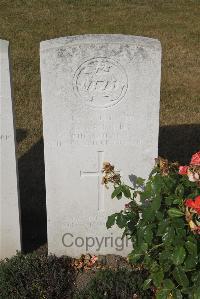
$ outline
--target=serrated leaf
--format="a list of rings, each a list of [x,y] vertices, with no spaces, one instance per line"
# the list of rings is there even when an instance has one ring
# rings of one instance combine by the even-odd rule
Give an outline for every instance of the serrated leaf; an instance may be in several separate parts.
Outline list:
[[[141,187],[144,185],[145,179],[141,178],[142,177],[137,177],[136,182],[137,185]]]
[[[119,193],[120,195],[120,193],[122,190],[122,186],[121,185],[117,187],[116,187],[114,191],[112,193],[111,197],[112,199],[115,198]]]
[[[158,227],[157,236],[162,236],[166,231],[168,227],[169,223],[169,221],[165,219],[163,221],[158,223]]]
[[[158,211],[156,211],[155,215],[158,220],[161,221],[163,220],[164,216],[162,212]]]
[[[182,299],[183,297],[180,290],[177,289],[172,291],[172,295],[173,297],[171,298],[176,299]]]
[[[197,255],[197,244],[188,240],[185,244],[186,249],[187,249],[189,254],[196,255]]]
[[[122,189],[121,190],[126,198],[131,198],[131,193],[129,187],[125,185],[122,185]]]
[[[182,264],[186,256],[186,252],[184,248],[185,247],[179,246],[177,246],[174,251],[172,255],[172,260],[175,265],[179,265]]]
[[[163,242],[168,244],[173,242],[174,240],[175,232],[174,228],[169,226],[170,227],[167,227],[165,232],[162,237]]]
[[[171,218],[176,217],[180,217],[184,216],[184,213],[180,211],[181,210],[174,208],[172,208],[168,210],[168,214]]]
[[[193,293],[193,299],[199,299],[200,297],[200,287],[199,287],[195,288],[195,289]]]
[[[189,283],[188,279],[186,274],[181,267],[175,267],[173,271],[173,275],[175,279],[179,285],[184,287],[188,287]]]
[[[200,285],[200,272],[195,272],[197,273],[193,273],[192,277],[192,281],[196,284],[194,285]]]
[[[147,222],[151,220],[152,222],[155,218],[155,212],[151,207],[147,207],[149,208],[146,208],[143,210],[142,217],[146,222],[147,220]]]
[[[149,227],[147,227],[144,232],[144,239],[149,245],[151,243],[153,238],[153,234],[151,228]]]
[[[117,214],[112,214],[114,215],[108,216],[108,218],[106,224],[107,229],[111,228],[115,223],[116,215]]]
[[[152,201],[151,206],[152,210],[157,211],[160,209],[161,203],[161,197],[159,196],[155,196]]]
[[[144,254],[136,250],[133,250],[128,256],[128,258],[131,263],[135,263],[138,262],[139,259],[143,256],[144,256]]]
[[[122,197],[122,192],[120,192],[120,193],[116,195],[116,196],[119,201]]]
[[[175,191],[175,195],[177,195],[179,197],[183,197],[184,193],[184,189],[183,185],[179,184],[176,188]]]
[[[126,225],[127,221],[125,216],[121,213],[120,213],[118,214],[117,215],[116,220],[116,224],[117,224],[119,228],[124,228]]]
[[[168,298],[170,291],[161,289],[162,290],[158,290],[156,293],[156,299],[168,299]]]
[[[174,197],[173,196],[169,196],[165,198],[165,204],[169,206],[171,205],[174,199]]]
[[[144,289],[142,290],[146,290],[149,289],[152,283],[152,279],[150,278],[149,278],[145,280],[142,287]]]
[[[198,262],[198,256],[188,255],[184,263],[184,267],[185,271],[188,271],[195,268]]]
[[[180,204],[182,200],[183,199],[177,198],[173,201],[173,204]]]
[[[159,269],[158,271],[151,273],[150,277],[152,278],[153,282],[156,287],[160,287],[164,277],[164,273],[163,273],[162,269]]]
[[[175,286],[171,279],[165,279],[163,282],[163,289],[170,290],[170,291],[175,288]]]

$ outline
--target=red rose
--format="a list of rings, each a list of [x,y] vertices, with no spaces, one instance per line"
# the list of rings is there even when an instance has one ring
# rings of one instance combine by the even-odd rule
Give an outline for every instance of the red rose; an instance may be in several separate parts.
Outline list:
[[[179,169],[179,174],[182,175],[187,175],[188,167],[189,166],[180,166]]]
[[[192,156],[192,158],[190,164],[193,165],[200,165],[200,151],[198,152]]]
[[[188,207],[192,208],[194,210],[199,214],[200,214],[200,196],[197,196],[194,200],[192,199],[188,199],[185,201],[185,205]]]

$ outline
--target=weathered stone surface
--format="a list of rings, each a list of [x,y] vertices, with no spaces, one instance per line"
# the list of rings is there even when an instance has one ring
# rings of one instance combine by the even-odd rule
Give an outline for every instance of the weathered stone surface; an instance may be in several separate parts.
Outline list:
[[[0,259],[14,255],[18,249],[18,252],[20,249],[20,237],[19,214],[18,203],[17,180],[15,146],[12,103],[11,93],[10,72],[9,63],[8,48],[9,42],[0,39],[0,139],[1,143],[0,148],[0,154],[1,158],[0,165],[0,172],[1,176],[0,185]]]
[[[102,175],[101,170],[103,161],[109,161],[120,170],[124,181],[130,184],[133,174],[146,178],[157,155],[158,144],[161,50],[159,41],[149,38],[119,35],[84,35],[67,37],[41,42],[41,69],[43,113],[46,177],[49,252],[59,255],[65,254],[73,256],[78,256],[82,253],[88,252],[92,254],[116,254],[125,255],[131,250],[120,240],[121,232],[117,227],[107,230],[105,224],[108,215],[123,208],[125,201],[110,200],[111,189],[107,191],[101,184]],[[89,246],[85,246],[88,241]]]

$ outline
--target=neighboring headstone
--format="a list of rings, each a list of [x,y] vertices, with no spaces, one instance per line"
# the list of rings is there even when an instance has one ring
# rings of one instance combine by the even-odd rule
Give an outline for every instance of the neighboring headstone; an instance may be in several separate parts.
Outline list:
[[[92,254],[116,254],[125,255],[130,252],[125,240],[121,241],[122,232],[117,227],[107,230],[105,225],[108,215],[123,208],[126,200],[111,199],[112,187],[107,191],[101,183],[102,176],[101,169],[104,161],[110,161],[120,171],[124,181],[130,184],[130,179],[135,175],[146,178],[154,163],[154,159],[157,155],[158,145],[160,82],[161,60],[161,48],[158,40],[142,37],[118,35],[85,35],[67,37],[41,42],[41,69],[45,152],[48,231],[48,244],[49,252],[62,255],[78,256],[83,253],[88,252]]]
[[[9,59],[8,50],[9,42],[0,39],[0,143],[0,184],[0,259],[14,255],[16,251],[20,251],[20,237],[19,214],[18,201],[16,164],[15,147],[15,143],[13,121],[12,101],[10,77]]]

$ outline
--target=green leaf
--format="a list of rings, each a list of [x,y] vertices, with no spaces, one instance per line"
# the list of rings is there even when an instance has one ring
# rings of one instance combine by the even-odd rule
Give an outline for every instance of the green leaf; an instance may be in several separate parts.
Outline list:
[[[146,252],[148,248],[148,244],[144,242],[142,242],[141,244],[140,242],[140,247],[139,248],[141,252],[146,253]]]
[[[156,294],[156,299],[167,299],[169,295],[170,291],[161,289],[162,290],[157,291]]]
[[[164,220],[158,223],[158,227],[157,236],[163,236],[163,234],[167,231],[169,224],[169,223],[168,219],[164,219]]]
[[[186,249],[187,249],[189,254],[196,255],[197,255],[197,244],[188,240],[185,244]]]
[[[160,221],[162,221],[164,216],[163,217],[163,213],[159,211],[156,211],[155,216],[156,214],[156,218]]]
[[[171,223],[173,224],[174,228],[177,228],[175,229],[179,228],[185,231],[185,227],[186,223],[185,224],[185,219],[183,218],[177,217],[179,218],[175,217],[177,218],[171,218]]]
[[[171,298],[176,299],[182,299],[183,297],[180,290],[176,289],[172,291],[172,295],[173,297]]]
[[[128,256],[130,262],[134,264],[135,263],[137,263],[139,259],[143,256],[144,256],[144,254],[140,252],[138,251],[140,250],[133,250]]]
[[[163,282],[163,288],[170,291],[175,288],[175,286],[171,279],[165,279]]]
[[[152,260],[150,256],[146,255],[145,256],[143,262],[145,267],[148,269],[149,269],[152,263]]]
[[[175,279],[180,286],[187,287],[189,286],[189,282],[186,274],[181,267],[175,267],[173,271],[173,275]]]
[[[120,186],[123,188],[121,190],[126,198],[131,198],[131,193],[129,187],[125,185]]]
[[[169,196],[165,198],[165,204],[169,206],[171,205],[174,199],[174,197],[173,196]]]
[[[193,293],[193,299],[199,299],[200,297],[200,287],[199,287],[195,288],[195,289]]]
[[[109,216],[108,217],[106,224],[107,229],[111,228],[115,223],[115,219],[117,215],[118,214],[111,214],[113,215]]]
[[[117,224],[119,228],[124,228],[125,227],[127,223],[127,219],[126,218],[122,213],[118,213],[116,219],[116,224]]]
[[[181,204],[182,200],[182,198],[176,198],[175,200],[174,198],[173,204]]]
[[[172,260],[175,265],[179,265],[182,264],[186,256],[186,252],[184,248],[185,247],[179,246],[177,246],[174,250],[173,254],[172,255]]]
[[[194,287],[187,287],[185,288],[184,288],[181,290],[183,294],[185,294],[189,295],[187,298],[195,299],[193,297]]]
[[[151,228],[152,227],[147,227],[144,232],[144,239],[149,245],[151,243],[153,238],[153,234]]]
[[[155,211],[158,211],[160,209],[161,203],[161,197],[159,196],[155,196],[152,201],[151,205],[151,209]]]
[[[200,285],[200,272],[197,272],[193,273],[192,277],[192,281],[193,281],[195,285]]]
[[[160,194],[160,193],[162,186],[162,177],[158,174],[152,178],[152,189],[155,194]]]
[[[175,195],[179,197],[183,197],[184,195],[184,189],[183,185],[180,184],[176,187],[175,191]]]
[[[172,218],[176,217],[180,217],[184,216],[184,213],[180,211],[181,210],[174,208],[172,208],[168,210],[168,215]]]
[[[151,273],[150,278],[152,278],[153,282],[156,287],[160,287],[164,277],[164,273],[163,273],[162,269],[159,269],[158,271]]]
[[[151,207],[147,207],[143,210],[142,217],[143,219],[148,222],[149,221],[151,220],[152,222],[155,218],[155,212]]]
[[[149,278],[145,280],[142,287],[144,291],[145,290],[146,290],[150,288],[152,283],[152,279],[150,278]]]
[[[162,238],[163,242],[168,244],[173,242],[174,240],[175,235],[175,231],[174,228],[169,226],[169,227],[166,228],[166,232],[163,234]]]
[[[150,271],[153,272],[157,272],[159,269],[159,264],[155,261],[153,262],[152,263],[150,267]]]
[[[184,266],[185,271],[187,271],[191,270],[195,268],[198,262],[198,255],[194,256],[196,255],[188,255],[185,261]]]
[[[121,184],[120,186],[116,187],[114,191],[112,193],[111,198],[113,199],[114,198],[121,193],[122,189],[122,188]]]
[[[141,187],[144,185],[145,179],[138,177],[137,176],[136,183],[137,185]]]
[[[119,201],[122,197],[122,192],[120,192],[120,193],[116,195],[116,196]]]

